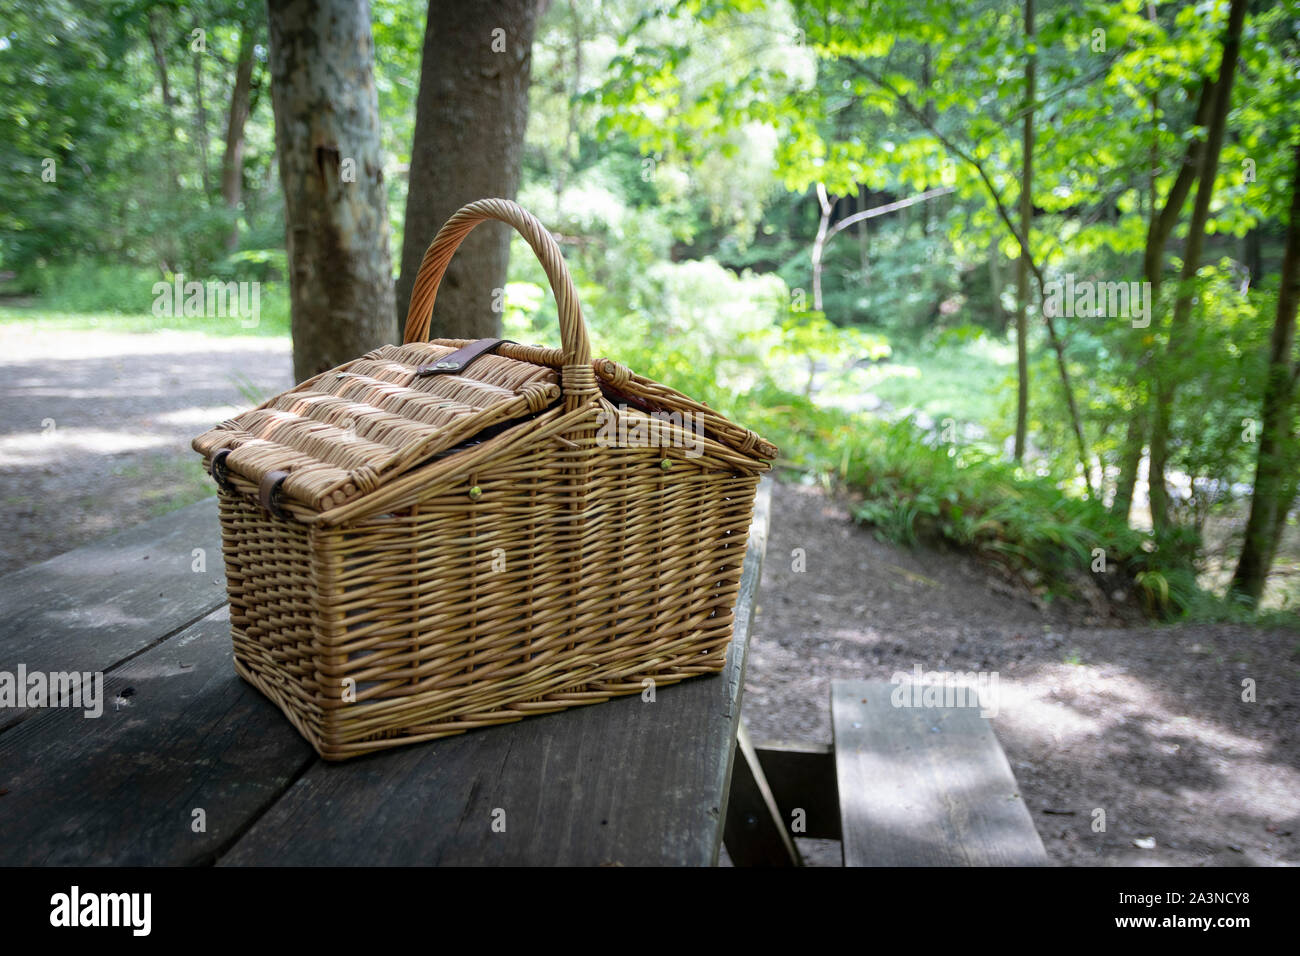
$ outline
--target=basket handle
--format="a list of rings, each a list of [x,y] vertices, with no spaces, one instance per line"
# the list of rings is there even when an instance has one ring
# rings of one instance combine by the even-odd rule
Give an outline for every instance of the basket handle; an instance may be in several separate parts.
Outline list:
[[[483,199],[464,206],[444,224],[426,251],[414,283],[404,333],[404,343],[426,342],[429,331],[431,315],[440,282],[451,259],[459,245],[475,226],[491,218],[512,226],[527,240],[545,270],[558,306],[564,367],[590,367],[590,347],[580,306],[572,278],[558,246],[549,232],[536,218],[512,201],[501,199]]]

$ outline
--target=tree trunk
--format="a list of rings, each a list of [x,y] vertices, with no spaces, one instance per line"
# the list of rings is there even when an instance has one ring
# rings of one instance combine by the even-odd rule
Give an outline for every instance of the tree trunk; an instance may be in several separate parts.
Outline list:
[[[1168,453],[1168,444],[1176,387],[1176,379],[1183,354],[1183,328],[1190,317],[1193,295],[1192,284],[1198,271],[1231,97],[1247,0],[1232,0],[1227,29],[1224,36],[1222,60],[1199,173],[1197,190],[1185,248],[1180,287],[1171,321],[1163,368],[1157,370],[1157,393],[1152,415],[1149,481],[1153,527],[1158,531],[1168,528],[1170,520],[1170,497],[1165,479]]]
[[[537,0],[451,0],[430,11],[425,33],[409,179],[401,273],[395,296],[402,322],[422,257],[441,225],[465,203],[484,198],[515,198],[520,179],[523,147],[528,115],[532,41],[538,13]],[[431,324],[431,337],[476,338],[499,335],[511,233],[503,224],[488,224],[470,233],[449,265],[440,287]]]
[[[1248,231],[1243,240],[1243,260],[1249,276],[1248,281],[1251,285],[1258,284],[1263,275],[1262,230],[1262,224],[1257,224]]]
[[[388,244],[388,220],[383,175],[369,8],[367,0],[269,0],[270,67],[279,169],[285,197],[295,379],[300,381],[357,357],[395,338],[392,273]]]
[[[199,153],[201,178],[205,199],[209,196],[211,190],[209,160],[209,141],[206,110],[203,95],[203,51],[195,50],[191,53],[195,87],[195,119],[196,137]]]
[[[1287,524],[1288,517],[1300,496],[1300,445],[1297,445],[1297,437],[1293,429],[1290,436],[1290,456],[1291,470],[1284,480],[1280,493],[1277,514],[1269,549],[1269,567],[1270,571]]]
[[[1007,330],[1008,317],[1001,298],[1004,283],[1000,250],[998,242],[995,238],[991,245],[989,256],[989,279],[992,292],[993,308],[1000,334],[1005,334]]]
[[[169,73],[162,31],[157,22],[155,9],[150,9],[147,20],[147,30],[160,83],[165,125],[168,133],[168,139],[165,150],[165,158],[171,183],[176,192],[180,192],[180,182],[175,166],[173,154],[176,136],[175,101],[171,90]]]
[[[924,99],[922,108],[928,121],[932,124],[937,122],[937,109],[932,96],[933,77],[932,72],[932,54],[929,43],[924,43],[921,48],[921,71],[920,80],[921,88],[924,92]],[[922,236],[928,236],[931,232],[931,219],[929,203],[921,207],[922,227]]]
[[[1298,369],[1293,353],[1296,331],[1297,307],[1300,303],[1300,148],[1296,147],[1289,225],[1287,229],[1276,314],[1270,341],[1268,372],[1263,399],[1256,472],[1249,516],[1241,553],[1230,589],[1254,606],[1261,596],[1295,487],[1294,476],[1298,467],[1293,407]]]
[[[1030,290],[1030,274],[1028,256],[1022,254],[1017,261],[1017,304],[1016,327],[1017,351],[1017,404],[1014,451],[1014,458],[1018,462],[1023,461],[1026,439],[1029,392],[1029,370],[1027,353],[1028,313]],[[1019,206],[1021,234],[1029,241],[1033,212],[1032,189],[1034,131],[1035,57],[1030,54],[1026,66],[1025,111],[1022,142],[1022,177]],[[1034,0],[1025,0],[1024,19],[1026,37],[1031,40],[1034,36]]]
[[[1152,323],[1156,321],[1155,312],[1162,280],[1165,248],[1196,178],[1200,165],[1203,141],[1194,136],[1188,143],[1178,172],[1162,207],[1157,208],[1153,189],[1151,209],[1143,262],[1143,274],[1151,289]],[[1149,423],[1149,401],[1139,394],[1128,422],[1115,496],[1111,506],[1112,512],[1128,521],[1137,477],[1146,443]],[[1207,79],[1203,83],[1193,122],[1194,127],[1206,126],[1215,95],[1217,82]],[[1152,350],[1146,349],[1138,360],[1137,370],[1140,377],[1149,365]],[[1159,123],[1157,100],[1153,100],[1152,129]],[[1153,180],[1156,161],[1153,153]]]
[[[245,129],[251,108],[250,102],[251,82],[254,61],[255,27],[251,22],[241,25],[240,46],[228,118],[221,172],[221,186],[223,201],[232,214],[231,232],[226,243],[228,251],[236,250],[239,241],[238,212],[242,197],[242,165],[245,140]]]
[[[1126,432],[1119,463],[1120,470],[1117,480],[1115,495],[1111,505],[1112,513],[1127,522],[1131,511],[1132,500],[1145,446],[1146,434],[1146,424],[1145,413],[1147,404],[1139,394],[1135,401],[1135,406],[1127,422]]]

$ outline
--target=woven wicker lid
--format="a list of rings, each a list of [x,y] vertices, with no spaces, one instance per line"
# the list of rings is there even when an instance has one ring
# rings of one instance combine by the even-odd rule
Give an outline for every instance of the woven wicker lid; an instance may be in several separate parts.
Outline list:
[[[481,355],[461,374],[418,375],[417,370],[453,353],[462,343],[452,340],[385,346],[309,380],[213,428],[193,440],[195,450],[208,457],[228,448],[224,468],[258,484],[271,472],[288,472],[280,493],[319,512],[352,501],[413,466],[476,437],[489,428],[542,411],[561,399],[560,379],[555,368],[493,354]]]

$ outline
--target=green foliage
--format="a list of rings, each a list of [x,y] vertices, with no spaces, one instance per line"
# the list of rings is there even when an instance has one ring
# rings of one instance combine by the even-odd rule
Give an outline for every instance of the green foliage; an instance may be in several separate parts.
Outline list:
[[[0,59],[0,163],[12,177],[4,205],[0,203],[0,267],[20,272],[78,258],[145,265],[201,274],[226,255],[226,239],[240,218],[252,228],[279,213],[278,189],[272,173],[273,136],[265,73],[265,8],[247,0],[201,0],[184,8],[135,0],[125,3],[46,1],[7,5]],[[262,40],[257,52],[242,169],[247,184],[241,217],[226,208],[218,190],[226,117],[241,32],[258,30]],[[166,63],[170,103],[162,99],[159,59]],[[204,30],[202,49],[195,49],[195,24]]]
[[[83,260],[63,265],[51,264],[30,268],[18,278],[17,286],[22,290],[39,296],[43,307],[55,312],[114,312],[128,315],[148,312],[154,299],[152,288],[158,277],[156,272],[146,267],[99,263]]]
[[[215,316],[155,316],[149,307],[153,299],[152,284],[157,278],[136,273],[123,276],[120,267],[70,267],[69,273],[91,283],[65,286],[65,291],[35,304],[0,306],[0,325],[39,327],[44,332],[73,334],[84,329],[145,334],[169,331],[191,332],[211,336],[249,336],[284,338],[290,333],[289,289],[285,283],[266,283],[260,288],[258,324],[248,328],[240,318]]]
[[[1276,298],[1279,224],[1287,204],[1290,146],[1300,136],[1297,3],[1251,5],[1201,271],[1192,284],[1196,304],[1174,367],[1163,366],[1178,263],[1171,255],[1148,327],[1117,317],[1056,319],[1102,498],[1113,492],[1127,424],[1161,375],[1176,381],[1170,468],[1187,489],[1177,531],[1158,543],[1081,495],[1073,431],[1035,287],[1031,291],[1029,452],[1022,468],[1005,459],[1014,424],[1014,344],[1007,337],[1020,243],[1007,224],[1019,204],[1026,63],[1036,61],[1034,225],[1025,242],[1045,280],[1138,281],[1150,215],[1175,178],[1203,81],[1217,69],[1226,1],[1039,4],[1036,37],[1025,38],[1022,3],[1009,0],[840,3],[827,0],[577,0],[549,5],[537,29],[520,202],[555,230],[574,276],[596,349],[704,400],[778,442],[785,463],[841,483],[860,498],[858,516],[897,542],[933,541],[972,551],[1067,590],[1100,549],[1153,614],[1216,613],[1197,587],[1201,530],[1232,512],[1249,489],[1256,446],[1242,436],[1259,412],[1265,347]],[[283,207],[276,175],[264,5],[247,0],[37,2],[6,6],[0,46],[0,162],[13,180],[0,207],[0,272],[16,274],[0,291],[37,301],[0,309],[0,322],[142,331],[183,328],[218,334],[288,334]],[[371,0],[392,249],[399,250],[426,10],[402,0]],[[173,277],[261,282],[262,325],[150,314],[153,283]],[[510,338],[558,344],[555,304],[532,254],[520,239],[513,245],[503,323]],[[239,210],[226,209],[217,184],[236,55],[247,30],[257,38]],[[823,249],[821,309],[813,309],[812,250],[821,224],[820,183],[834,204],[825,228],[851,214],[945,185],[953,192],[839,231]],[[1254,229],[1264,273],[1244,282],[1241,237]],[[206,28],[207,49],[198,59],[188,43],[194,22]],[[164,102],[156,53],[167,60],[172,102]],[[1182,246],[1186,210],[1169,251]]]
[[[936,442],[907,420],[883,427],[862,427],[854,437],[842,474],[847,485],[865,498],[856,513],[857,519],[876,525],[885,536],[904,544],[927,539],[982,553],[1012,569],[1040,573],[1053,588],[1072,591],[1071,573],[1091,573],[1099,553],[1121,578],[1151,582],[1162,572],[1164,557],[1150,536],[1134,530],[1112,516],[1099,502],[1061,493],[1061,476],[1036,476],[980,449]],[[1152,612],[1180,612],[1188,595],[1165,588],[1151,601]]]
[[[866,256],[853,237],[845,235],[838,240],[826,262],[824,309],[840,323],[861,323],[891,335],[916,340],[958,313],[963,307],[962,276],[974,266],[956,254],[949,242],[936,229],[928,234],[904,222],[897,228],[881,229],[871,240]],[[783,267],[782,273],[792,285],[804,284],[808,266],[806,253]],[[981,315],[979,321],[993,321]]]
[[[245,249],[231,254],[214,266],[212,272],[215,277],[226,280],[237,279],[262,282],[287,280],[288,274],[287,255],[285,249],[269,248],[267,249]]]

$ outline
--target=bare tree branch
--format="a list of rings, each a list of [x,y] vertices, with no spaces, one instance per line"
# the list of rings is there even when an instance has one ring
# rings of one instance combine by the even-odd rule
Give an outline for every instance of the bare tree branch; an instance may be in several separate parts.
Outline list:
[[[862,221],[878,217],[955,191],[955,187],[942,187],[929,190],[908,198],[855,213],[840,220],[830,228],[827,239],[848,227]]]

